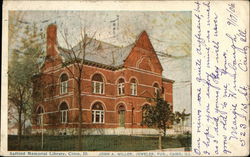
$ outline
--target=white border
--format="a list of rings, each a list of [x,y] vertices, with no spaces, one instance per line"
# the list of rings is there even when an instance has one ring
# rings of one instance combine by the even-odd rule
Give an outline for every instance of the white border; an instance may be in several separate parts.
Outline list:
[[[3,91],[5,91],[1,93],[1,103],[6,105],[2,105],[1,120],[1,124],[7,124],[7,97],[8,99],[7,85],[8,83],[7,74],[8,56],[8,40],[6,40],[8,36],[8,11],[13,10],[31,10],[40,11],[45,10],[43,11],[62,10],[91,10],[108,11],[112,10],[127,11],[192,11],[192,2],[178,1],[163,2],[157,1],[145,1],[147,2],[139,1],[134,2],[128,1],[121,1],[123,2],[113,1],[97,2],[71,1],[9,1],[5,1],[3,5],[3,20],[2,18],[3,25],[2,29],[3,35],[2,45],[4,45],[2,52],[2,63],[3,67],[2,74],[2,82],[1,86]],[[1,125],[1,155],[9,155],[9,152],[7,152],[7,125]],[[88,152],[88,155],[91,156],[101,155],[100,152]],[[157,155],[157,152],[146,152],[150,155]],[[180,154],[185,155],[190,155],[190,153],[184,152],[180,152]],[[128,155],[129,152],[123,152],[119,155]],[[140,152],[132,152],[134,156],[135,155],[139,155]],[[164,152],[164,155],[170,155],[172,152]],[[116,151],[114,155],[118,155]]]

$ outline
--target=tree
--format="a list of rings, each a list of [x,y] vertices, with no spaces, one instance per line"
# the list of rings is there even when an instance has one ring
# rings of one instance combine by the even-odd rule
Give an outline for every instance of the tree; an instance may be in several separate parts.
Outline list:
[[[187,121],[187,117],[188,117],[192,114],[188,113],[189,114],[185,113],[185,108],[182,112],[176,111],[175,114],[175,119],[174,119],[177,124],[180,123],[181,123],[182,130],[181,128],[182,134],[184,131],[184,123],[186,119]]]
[[[18,135],[18,145],[20,148],[21,144],[22,129],[26,120],[30,118],[31,114],[32,94],[32,85],[31,80],[33,75],[38,72],[39,68],[39,62],[44,53],[43,54],[42,43],[39,35],[37,32],[37,28],[35,24],[31,27],[28,24],[26,27],[21,38],[18,38],[12,43],[15,44],[21,43],[19,48],[16,46],[12,51],[11,49],[8,71],[8,94],[9,104],[14,104],[8,107],[15,107],[17,111]]]
[[[15,42],[18,37],[19,34],[21,29],[22,29],[23,25],[22,26],[23,15],[24,17],[24,12],[16,11],[9,11],[9,20],[8,37],[8,46],[11,47],[13,42]]]
[[[142,125],[145,125],[149,127],[158,129],[159,133],[159,149],[162,149],[162,145],[161,141],[162,137],[162,134],[166,135],[166,131],[168,123],[172,121],[174,116],[170,108],[170,104],[165,101],[164,99],[159,96],[159,91],[156,97],[157,98],[150,98],[149,101],[153,101],[155,105],[147,105],[143,107],[143,116]]]
[[[95,36],[95,32],[94,34],[91,38],[87,36],[86,31],[85,29],[82,29],[80,34],[81,38],[81,42],[80,40],[78,44],[78,49],[72,46],[68,40],[67,32],[65,29],[64,33],[61,33],[67,47],[67,49],[63,49],[66,57],[65,63],[64,61],[62,65],[70,72],[70,73],[73,79],[76,83],[76,87],[72,87],[76,90],[77,96],[77,101],[79,109],[78,122],[78,150],[82,150],[82,99],[81,95],[82,89],[82,81],[84,74],[84,68],[83,64],[85,63],[85,56],[87,47],[91,44],[92,44],[93,38]],[[74,71],[68,67],[70,66],[68,65],[73,65]],[[91,49],[91,51],[95,51],[97,49]]]

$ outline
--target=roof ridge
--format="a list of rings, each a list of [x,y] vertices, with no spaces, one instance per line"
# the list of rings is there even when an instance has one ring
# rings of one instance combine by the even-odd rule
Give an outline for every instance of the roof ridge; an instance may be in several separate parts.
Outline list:
[[[90,45],[89,43],[86,47],[86,50],[85,59],[106,65],[119,66],[123,66],[124,64],[124,60],[129,54],[136,43],[134,42],[125,46],[116,46],[111,44],[94,38],[87,37],[86,36],[85,41],[91,39],[92,41],[89,41]],[[71,55],[71,49],[69,48],[65,48],[59,45],[57,45],[60,55],[66,59],[69,58],[65,55]],[[73,49],[76,53],[80,52],[79,49],[80,49],[81,45],[84,41],[84,40],[80,41],[73,47]],[[82,55],[79,53],[80,57]],[[91,42],[93,42],[93,44],[91,44]]]
[[[113,46],[118,49],[120,49],[135,45],[136,43],[135,42],[127,45],[125,46],[119,46],[108,43],[100,40],[94,39],[94,40],[99,42],[102,43],[107,44]],[[59,45],[57,45],[58,48],[66,51],[70,49],[63,47]],[[73,45],[73,48],[80,44],[82,41],[78,42],[74,47]]]

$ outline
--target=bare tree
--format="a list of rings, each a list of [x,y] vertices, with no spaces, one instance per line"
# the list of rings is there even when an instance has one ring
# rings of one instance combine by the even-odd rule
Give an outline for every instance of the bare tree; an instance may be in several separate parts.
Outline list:
[[[95,35],[95,32],[92,37],[88,37],[86,33],[86,29],[85,28],[81,30],[81,39],[77,46],[79,47],[77,48],[73,47],[68,40],[70,38],[68,38],[66,30],[65,29],[63,33],[61,31],[61,34],[65,43],[67,47],[67,49],[63,49],[65,56],[66,54],[66,59],[63,65],[70,73],[73,79],[77,84],[75,88],[77,95],[77,103],[79,108],[78,123],[78,149],[81,150],[82,148],[82,118],[83,120],[82,113],[82,99],[81,95],[82,89],[82,79],[84,75],[84,68],[83,64],[85,63],[85,55],[87,50],[87,46],[88,48],[92,42]],[[69,67],[69,65],[73,65],[74,71]],[[91,49],[91,51],[95,51],[95,49]]]
[[[183,134],[184,132],[184,127],[185,129],[184,124],[184,123],[188,118],[191,114],[189,113],[185,113],[186,110],[185,109],[181,112],[177,111],[175,113],[175,122],[178,123],[176,124],[181,123],[181,127],[182,129],[181,130]]]

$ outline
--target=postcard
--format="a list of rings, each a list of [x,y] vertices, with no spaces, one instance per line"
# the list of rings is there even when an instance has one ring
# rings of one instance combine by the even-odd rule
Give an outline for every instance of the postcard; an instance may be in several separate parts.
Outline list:
[[[249,155],[249,11],[249,1],[243,1],[93,1],[4,1],[3,6],[2,52],[1,99],[1,156],[245,156]]]

